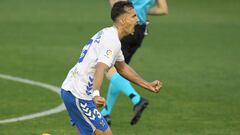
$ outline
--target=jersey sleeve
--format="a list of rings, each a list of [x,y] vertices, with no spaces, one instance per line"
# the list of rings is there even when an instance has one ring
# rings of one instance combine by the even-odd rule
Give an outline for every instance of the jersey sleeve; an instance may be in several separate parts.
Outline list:
[[[124,61],[124,58],[121,48],[116,59],[116,61]]]
[[[121,50],[121,49],[117,43],[113,42],[105,41],[102,46],[101,48],[97,62],[101,62],[107,65],[109,66],[107,67],[111,67],[113,65],[114,61],[116,58],[120,60],[122,59],[122,58],[119,53]]]

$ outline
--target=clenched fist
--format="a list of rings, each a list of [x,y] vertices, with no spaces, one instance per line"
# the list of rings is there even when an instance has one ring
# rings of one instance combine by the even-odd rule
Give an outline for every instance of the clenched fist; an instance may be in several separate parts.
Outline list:
[[[160,90],[162,86],[162,82],[158,80],[156,80],[154,81],[150,83],[149,82],[149,86],[148,90],[150,90],[152,92],[158,93]]]
[[[95,103],[97,107],[101,107],[106,105],[106,101],[105,98],[104,98],[100,96],[95,96],[94,98],[93,96],[94,103]]]

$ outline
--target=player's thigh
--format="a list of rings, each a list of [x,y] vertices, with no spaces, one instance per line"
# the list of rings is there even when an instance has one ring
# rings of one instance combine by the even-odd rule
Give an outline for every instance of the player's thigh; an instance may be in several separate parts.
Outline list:
[[[95,102],[94,104],[93,100],[77,100],[80,101],[76,104],[78,104],[78,108],[80,112],[83,116],[85,120],[88,124],[88,126],[89,124],[92,128],[94,132],[96,128],[97,129],[103,132],[107,131],[109,127],[105,119],[101,114],[96,107]],[[81,128],[83,124],[79,124],[78,127]],[[94,133],[93,131],[92,133]],[[80,130],[81,132],[81,129]]]
[[[111,132],[110,126],[107,130],[103,131],[102,131],[98,129],[95,130],[94,134],[97,135],[112,135],[112,130]]]
[[[61,90],[61,95],[63,99],[65,105],[67,109],[69,115],[71,119],[72,124],[76,126],[81,134],[84,135],[89,135],[94,133],[95,129],[101,130],[101,131],[105,132],[109,127],[106,121],[99,111],[97,110],[96,106],[93,101],[94,100],[86,100],[78,99],[73,96],[71,92],[63,90]]]

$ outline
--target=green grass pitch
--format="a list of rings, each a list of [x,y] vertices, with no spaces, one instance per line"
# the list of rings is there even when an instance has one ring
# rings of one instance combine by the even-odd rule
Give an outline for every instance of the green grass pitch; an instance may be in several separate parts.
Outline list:
[[[129,124],[132,114],[132,106],[129,99],[122,94],[119,98],[112,115],[113,123],[111,127],[114,135],[240,135],[240,12],[240,0],[168,0],[169,15],[162,17],[150,17],[150,31],[143,44],[132,60],[131,66],[147,80],[161,79],[165,85],[159,94],[152,94],[134,85],[139,93],[150,100],[150,104],[139,123],[134,127]],[[110,8],[107,0],[26,0],[0,0],[0,73],[26,78],[54,85],[60,86],[68,71],[77,61],[82,47],[90,37],[103,27],[111,26],[110,13]],[[6,80],[0,78],[0,120],[38,112],[52,108],[60,104],[61,100],[56,93],[45,91],[41,88]],[[0,124],[0,135],[40,135],[45,132],[55,135],[72,135],[77,134],[76,129],[70,126],[68,115],[65,111],[60,113],[30,120],[14,123]],[[102,95],[106,94],[109,81],[105,80],[102,89]]]

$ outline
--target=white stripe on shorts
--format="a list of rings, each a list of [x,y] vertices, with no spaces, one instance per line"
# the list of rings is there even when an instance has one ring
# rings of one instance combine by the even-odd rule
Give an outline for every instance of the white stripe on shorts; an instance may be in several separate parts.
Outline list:
[[[79,99],[75,98],[75,100],[77,107],[81,114],[89,125],[92,127],[93,131],[93,133],[96,129],[96,128],[91,122],[88,118],[89,117],[86,117],[79,105]]]

